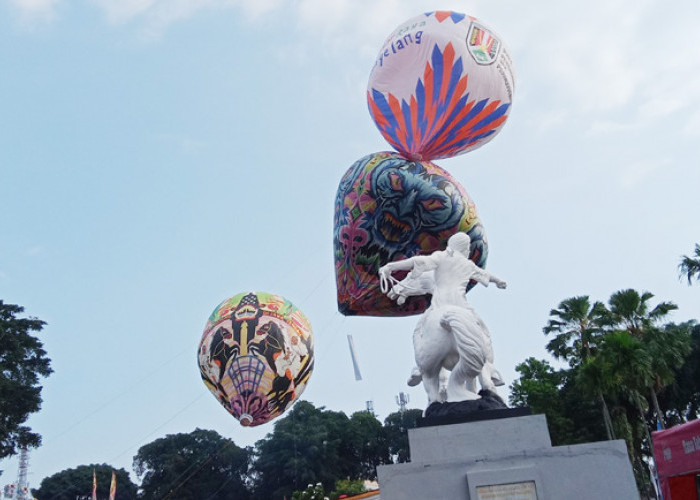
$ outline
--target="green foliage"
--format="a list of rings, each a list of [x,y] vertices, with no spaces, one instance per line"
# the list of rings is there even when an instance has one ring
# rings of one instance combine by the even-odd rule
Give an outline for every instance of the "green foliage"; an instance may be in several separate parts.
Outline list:
[[[93,470],[97,481],[97,498],[108,498],[111,483],[112,471],[116,471],[116,500],[137,500],[137,487],[131,480],[128,473],[123,469],[116,469],[106,464],[80,465],[73,469],[66,469],[42,480],[39,488],[32,490],[33,495],[40,500],[71,500],[82,499],[87,500],[92,498],[93,480]]]
[[[341,480],[336,481],[335,489],[331,492],[330,496],[330,500],[337,500],[341,496],[345,495],[350,496],[360,494],[366,491],[366,489],[364,485],[364,481],[360,480],[341,479]]]
[[[700,326],[692,321],[678,325],[670,324],[666,328],[675,329],[690,335],[690,351],[684,360],[682,365],[674,370],[673,382],[659,394],[660,406],[666,410],[664,415],[669,426],[678,424],[700,417]]]
[[[366,411],[355,412],[351,417],[348,430],[348,438],[352,460],[358,466],[353,472],[352,478],[377,480],[376,466],[391,463],[389,447],[381,422],[372,414]]]
[[[566,435],[571,432],[572,423],[564,416],[563,399],[559,397],[562,390],[564,377],[562,371],[555,371],[547,361],[530,357],[516,367],[516,371],[520,374],[520,378],[513,383],[510,388],[511,392],[509,399],[510,405],[518,407],[529,406],[534,414],[546,414],[551,437],[554,444],[569,444]]]
[[[254,498],[262,500],[276,500],[291,496],[293,491],[302,492],[309,485],[321,484],[325,491],[334,491],[339,480],[358,481],[376,478],[377,465],[392,463],[392,458],[408,458],[408,447],[406,434],[407,428],[413,427],[420,410],[410,410],[402,414],[391,414],[383,427],[373,414],[363,411],[354,413],[349,418],[342,412],[329,411],[305,401],[299,401],[286,416],[276,422],[273,432],[256,443],[256,456],[253,467],[255,481]]]
[[[410,454],[408,438],[408,430],[417,427],[417,421],[422,415],[422,410],[416,409],[409,409],[403,412],[398,412],[392,413],[385,418],[384,425],[384,430],[385,438],[388,444],[388,451],[392,458],[392,463],[404,463],[410,461]]]
[[[325,492],[322,483],[318,483],[314,485],[309,484],[305,490],[299,491],[295,491],[292,496],[292,500],[328,500],[328,496],[325,496]]]
[[[605,314],[605,306],[598,301],[591,305],[588,296],[577,296],[562,301],[557,308],[550,311],[550,319],[542,331],[547,335],[554,333],[554,337],[546,346],[548,351],[557,359],[565,360],[572,366],[576,366],[583,360],[595,353],[596,341],[601,332],[600,320]]]
[[[45,325],[43,321],[33,318],[18,318],[24,309],[18,305],[6,304],[0,299],[0,458],[15,454],[23,447],[38,447],[41,442],[41,437],[24,424],[31,413],[39,411],[42,400],[38,376],[47,377],[52,371],[42,343],[29,332],[40,332]]]
[[[597,352],[599,343],[604,334],[603,325],[609,313],[601,302],[596,302],[591,305],[589,296],[578,296],[563,300],[557,308],[550,311],[550,319],[543,329],[544,335],[556,334],[552,340],[547,344],[547,349],[557,359],[566,360],[573,371],[569,375],[571,379],[576,381],[577,388],[581,390],[595,395],[596,402],[600,407],[600,412],[607,436],[610,440],[614,435],[610,414],[602,394],[601,379],[597,377],[586,376],[582,377],[577,373],[579,367],[590,364],[591,359]],[[566,421],[561,421],[560,425],[566,425]],[[569,440],[562,435],[563,439]]]
[[[321,483],[330,490],[337,478],[348,476],[351,469],[351,463],[347,458],[350,451],[349,444],[343,435],[349,424],[349,419],[345,414],[317,409],[310,402],[298,401],[285,417],[276,422],[273,432],[256,443],[256,455],[255,465],[256,475],[255,498],[272,500],[291,496],[293,491],[304,491],[305,485]]]
[[[510,405],[518,407],[529,406],[533,413],[546,415],[551,438],[554,445],[566,445],[599,440],[605,436],[599,411],[593,399],[581,398],[583,390],[575,376],[576,370],[556,370],[545,360],[538,360],[532,357],[515,367],[520,376],[511,386]]]
[[[390,461],[387,442],[380,422],[368,412],[357,412],[349,418],[343,413],[316,408],[309,402],[299,401],[285,417],[277,421],[273,432],[255,444],[257,455],[254,466],[256,473],[255,497],[261,499],[275,499],[291,496],[293,491],[303,491],[304,485],[321,483],[326,491],[331,491],[337,480],[342,478],[359,479],[376,478],[376,466]]]
[[[172,499],[185,500],[218,499],[243,500],[250,497],[245,480],[249,466],[250,450],[237,447],[232,440],[224,438],[214,431],[197,429],[189,434],[172,434],[141,447],[134,459],[134,469],[141,479],[142,499]]]
[[[631,336],[640,337],[648,329],[653,327],[672,311],[678,309],[677,305],[670,302],[662,302],[653,308],[649,307],[649,300],[655,296],[649,292],[640,293],[632,289],[625,289],[612,294],[609,300],[609,310],[604,314],[605,318],[604,324],[612,329],[625,329]]]

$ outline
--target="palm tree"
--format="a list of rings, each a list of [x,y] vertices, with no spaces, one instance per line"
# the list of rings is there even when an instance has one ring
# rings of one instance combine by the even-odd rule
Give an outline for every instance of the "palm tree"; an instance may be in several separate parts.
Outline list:
[[[651,439],[644,419],[646,400],[642,394],[653,379],[652,358],[643,341],[635,337],[625,330],[614,330],[608,332],[601,343],[599,354],[594,361],[603,375],[603,390],[613,401],[613,411],[615,428],[625,440],[639,486],[647,489],[647,472],[642,458],[641,443],[644,437],[651,445]],[[628,408],[640,416],[640,420],[628,418]]]
[[[655,296],[649,292],[640,293],[633,289],[626,289],[613,293],[609,300],[609,315],[604,319],[603,323],[626,330],[633,336],[640,339],[645,329],[654,327],[672,311],[678,309],[677,305],[671,302],[662,302],[650,310],[649,301]]]
[[[606,314],[605,306],[601,302],[596,302],[591,306],[589,296],[577,296],[563,300],[556,309],[552,309],[549,314],[550,318],[543,330],[546,336],[552,333],[558,333],[546,346],[547,350],[557,359],[562,359],[567,361],[571,367],[577,366],[584,360],[590,357],[595,349],[596,339],[602,332],[600,321]]]
[[[663,388],[674,382],[676,375],[676,370],[682,366],[691,349],[691,337],[692,321],[678,325],[670,323],[661,328],[649,328],[644,332],[643,341],[651,358],[652,381],[649,389],[651,400],[661,427],[665,428],[664,418],[660,410],[657,395]]]
[[[598,341],[603,331],[601,327],[601,319],[606,317],[608,313],[604,305],[600,302],[595,302],[592,306],[588,296],[575,296],[562,301],[557,308],[550,311],[550,318],[547,324],[543,329],[545,336],[554,333],[558,333],[546,346],[547,350],[557,359],[566,360],[572,368],[579,367],[586,364],[595,353]],[[599,383],[600,378],[595,375],[595,371],[591,368],[582,379],[584,386],[592,389],[601,406],[606,432],[608,439],[614,439],[614,434],[611,418]]]
[[[688,285],[691,285],[693,279],[700,280],[700,245],[695,243],[694,257],[683,256],[678,266],[679,274],[680,279],[687,277]]]
[[[672,311],[678,308],[673,302],[662,302],[650,309],[649,301],[655,296],[649,292],[640,293],[633,289],[625,289],[614,293],[609,299],[609,315],[603,320],[604,324],[626,331],[633,338],[640,341],[649,354],[651,377],[639,375],[639,381],[644,383],[649,392],[651,401],[659,423],[664,427],[663,417],[657,399],[657,391],[669,384],[673,379],[673,369],[681,365],[689,347],[689,340],[682,336],[677,335],[675,330],[658,328],[658,324]]]

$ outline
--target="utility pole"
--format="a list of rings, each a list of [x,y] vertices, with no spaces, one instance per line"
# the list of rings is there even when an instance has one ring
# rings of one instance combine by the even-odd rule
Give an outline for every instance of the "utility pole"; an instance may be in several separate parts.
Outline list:
[[[7,485],[4,488],[4,496],[6,499],[17,500],[31,500],[32,496],[29,489],[29,484],[27,479],[29,467],[29,453],[27,448],[20,448],[18,478],[16,483]]]
[[[31,500],[31,495],[27,478],[29,466],[29,454],[28,449],[25,447],[20,449],[19,460],[19,469],[17,485],[17,500]]]

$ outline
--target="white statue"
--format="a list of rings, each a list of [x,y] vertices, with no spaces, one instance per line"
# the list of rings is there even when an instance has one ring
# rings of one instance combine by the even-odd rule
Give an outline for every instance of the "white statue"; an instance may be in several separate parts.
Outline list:
[[[431,306],[423,313],[414,331],[414,349],[417,366],[412,373],[408,385],[416,385],[422,380],[430,404],[434,402],[455,402],[478,399],[476,381],[478,377],[482,389],[496,392],[495,386],[505,384],[493,364],[493,352],[490,334],[484,323],[468,303],[466,297],[466,287],[470,280],[474,280],[486,286],[492,282],[499,288],[506,289],[506,283],[480,268],[469,259],[470,239],[466,233],[457,233],[450,237],[445,251],[436,251],[426,256],[417,256],[389,263],[381,267],[379,272],[382,291],[400,304],[409,296],[432,293]],[[392,271],[410,270],[405,279],[398,281],[391,276]],[[449,377],[445,388],[444,383],[448,370]]]

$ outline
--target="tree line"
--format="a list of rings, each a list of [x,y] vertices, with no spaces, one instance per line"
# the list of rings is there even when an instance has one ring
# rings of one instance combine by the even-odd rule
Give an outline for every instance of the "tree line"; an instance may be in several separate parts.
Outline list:
[[[695,320],[680,323],[666,322],[667,315],[678,307],[669,301],[652,305],[653,293],[625,289],[613,293],[606,304],[592,301],[585,295],[565,299],[549,313],[550,318],[542,330],[549,340],[545,347],[554,359],[565,362],[564,368],[554,368],[549,361],[529,358],[515,368],[521,376],[511,385],[510,404],[516,406],[529,406],[533,412],[546,414],[553,445],[564,445],[608,439],[625,439],[640,491],[650,491],[651,431],[664,428],[698,418],[700,407],[700,327]]]
[[[376,480],[377,465],[404,462],[409,458],[407,429],[414,427],[422,411],[415,409],[392,413],[381,423],[374,414],[364,411],[357,412],[348,417],[345,413],[318,407],[307,401],[298,401],[287,414],[275,423],[273,431],[250,447],[241,447],[212,430],[197,429],[192,432],[167,435],[141,447],[134,458],[133,470],[141,481],[140,487],[133,483],[124,469],[117,470],[117,500],[155,499],[201,500],[205,499],[268,500],[312,497],[307,492],[323,491],[331,498],[363,491],[363,480]],[[93,464],[65,470],[44,479],[33,493],[38,500],[70,500],[91,494],[94,469],[98,484],[98,498],[108,498],[112,467],[106,464]]]

